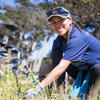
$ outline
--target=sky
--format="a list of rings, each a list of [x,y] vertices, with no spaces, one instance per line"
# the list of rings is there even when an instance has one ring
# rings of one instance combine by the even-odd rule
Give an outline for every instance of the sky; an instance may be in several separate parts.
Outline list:
[[[41,52],[37,52],[39,51],[37,49],[36,51],[32,53],[32,59],[34,60],[36,57],[37,59],[40,58],[41,54],[44,58],[45,57],[48,55],[48,52],[49,54],[52,49],[53,42],[54,40],[57,36],[58,35],[54,33],[54,35],[50,37],[49,41],[47,42],[43,42],[42,45]],[[46,54],[43,53],[44,51],[45,53]],[[42,55],[43,54],[45,55]]]
[[[17,6],[15,5],[19,6],[18,2],[16,5],[15,1],[16,0],[0,0],[0,6],[3,7],[5,5],[9,5],[13,7],[15,7]],[[40,3],[42,3],[46,0],[28,0],[34,4],[36,4],[36,5]],[[53,2],[55,0],[48,0],[48,2]]]
[[[5,5],[9,5],[13,7],[16,7],[16,5],[19,6],[19,4],[14,2],[16,1],[14,0],[0,0],[0,6],[3,7]],[[30,2],[37,5],[37,4],[45,2],[46,0],[29,0]],[[55,0],[49,0],[48,1],[48,2],[52,2],[51,3],[55,1]],[[63,0],[56,0],[57,1],[65,1]]]
[[[37,5],[37,4],[42,3],[46,0],[28,0],[31,2]]]
[[[48,42],[42,42],[42,45],[41,52],[38,52],[38,50],[34,50],[36,51],[32,53],[32,57],[33,59],[37,58],[41,58],[40,57],[44,51],[46,53],[42,56],[46,57],[46,56],[50,51],[52,49],[53,41],[57,36],[55,33],[53,36],[51,36]],[[0,0],[0,7],[4,7],[4,5],[8,5],[12,7],[14,7],[19,6],[18,2],[16,5],[15,0]],[[37,5],[38,3],[42,3],[46,0],[28,0],[31,2]],[[6,13],[6,10],[1,10],[0,8],[0,13]],[[0,20],[0,23],[3,23],[5,21]],[[52,2],[54,0],[49,0],[49,2]]]
[[[50,51],[52,47],[53,41],[56,37],[58,35],[53,35],[55,36],[52,36],[48,42],[43,42],[42,45],[44,46],[42,46],[40,54],[39,53],[38,58],[37,56],[38,52],[37,49],[33,54],[33,58],[36,58],[36,56],[38,59],[45,48],[45,55],[43,56],[46,56]],[[0,0],[0,7],[4,7],[2,6],[7,5],[14,7],[19,6],[18,2],[16,5],[15,0]],[[31,2],[37,5],[38,3],[42,3],[46,0],[28,0]],[[92,29],[88,28],[87,27],[86,32],[88,30],[90,32],[94,30],[92,27]],[[0,8],[0,13],[6,13],[6,10],[1,10]],[[3,23],[5,21],[0,20],[0,23]],[[50,2],[55,1],[53,0],[47,0]],[[62,0],[62,1],[63,1],[64,0]]]
[[[16,7],[14,6],[19,5],[15,3],[15,0],[0,0],[0,7],[3,7],[5,5],[11,5],[9,6]]]

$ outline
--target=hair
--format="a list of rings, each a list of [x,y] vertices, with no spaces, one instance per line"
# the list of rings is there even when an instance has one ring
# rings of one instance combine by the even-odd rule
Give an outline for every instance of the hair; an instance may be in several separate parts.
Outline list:
[[[75,28],[76,26],[81,33],[81,29],[79,25],[74,21],[72,21],[72,26],[73,24]]]
[[[79,25],[74,21],[72,21],[72,24],[71,24],[69,29],[67,33],[68,34],[70,34],[74,27],[78,27],[77,28],[81,33],[81,29]]]

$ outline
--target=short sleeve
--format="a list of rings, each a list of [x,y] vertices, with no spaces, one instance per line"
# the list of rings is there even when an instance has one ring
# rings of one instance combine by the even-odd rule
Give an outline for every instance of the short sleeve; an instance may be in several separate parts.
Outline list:
[[[54,40],[52,48],[51,57],[51,58],[53,61],[54,66],[58,64],[62,57],[63,52],[62,51],[62,46],[61,39],[60,38],[56,38],[58,39]]]
[[[53,43],[51,55],[51,59],[56,56],[56,57],[60,55],[62,52],[62,42],[60,37],[58,36],[54,41]]]
[[[88,47],[88,42],[78,37],[77,37],[70,39],[67,46],[66,45],[66,50],[63,57],[61,58],[63,59],[73,61],[81,61],[83,56],[84,55],[86,50]]]

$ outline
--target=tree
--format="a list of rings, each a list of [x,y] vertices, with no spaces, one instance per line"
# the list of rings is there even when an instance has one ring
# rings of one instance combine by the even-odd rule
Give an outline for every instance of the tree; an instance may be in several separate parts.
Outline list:
[[[7,42],[21,48],[21,49],[25,55],[28,61],[30,62],[30,55],[29,55],[34,49],[37,43],[39,43],[40,40],[44,40],[47,35],[48,37],[47,41],[51,35],[52,31],[51,26],[47,24],[47,18],[45,14],[45,12],[46,12],[57,6],[62,6],[66,8],[71,12],[73,20],[74,20],[83,28],[92,27],[96,29],[91,33],[94,35],[99,39],[100,39],[100,27],[99,29],[100,23],[100,8],[99,3],[100,5],[100,0],[54,0],[54,2],[49,2],[49,0],[45,0],[45,2],[37,5],[32,4],[29,0],[16,0],[16,2],[20,3],[20,6],[15,8],[9,7],[11,6],[5,6],[4,8],[0,8],[7,10],[7,13],[2,14],[1,12],[0,15],[0,19],[4,20],[6,22],[1,24],[0,25],[0,40],[3,41]],[[29,35],[26,39],[25,36],[26,34],[30,34]],[[25,43],[28,42],[28,44]],[[46,29],[46,33],[45,31]],[[40,59],[42,59],[41,57]]]

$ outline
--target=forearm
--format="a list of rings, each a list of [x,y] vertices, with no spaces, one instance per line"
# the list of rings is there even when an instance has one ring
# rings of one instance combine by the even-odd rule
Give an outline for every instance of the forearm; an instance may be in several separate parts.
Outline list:
[[[61,74],[65,71],[68,66],[70,62],[69,61],[67,66],[66,64],[66,66],[62,64],[63,65],[60,64],[53,69],[50,73],[40,84],[42,88],[44,88],[49,85],[53,82],[60,77]]]
[[[44,88],[49,85],[54,81],[57,79],[58,79],[58,77],[65,71],[63,71],[59,68],[57,67],[53,69],[50,73],[40,84],[43,88]]]
[[[53,68],[52,60],[50,60],[49,64],[47,64],[42,68],[41,68],[39,72],[40,76],[43,76],[51,71]]]

